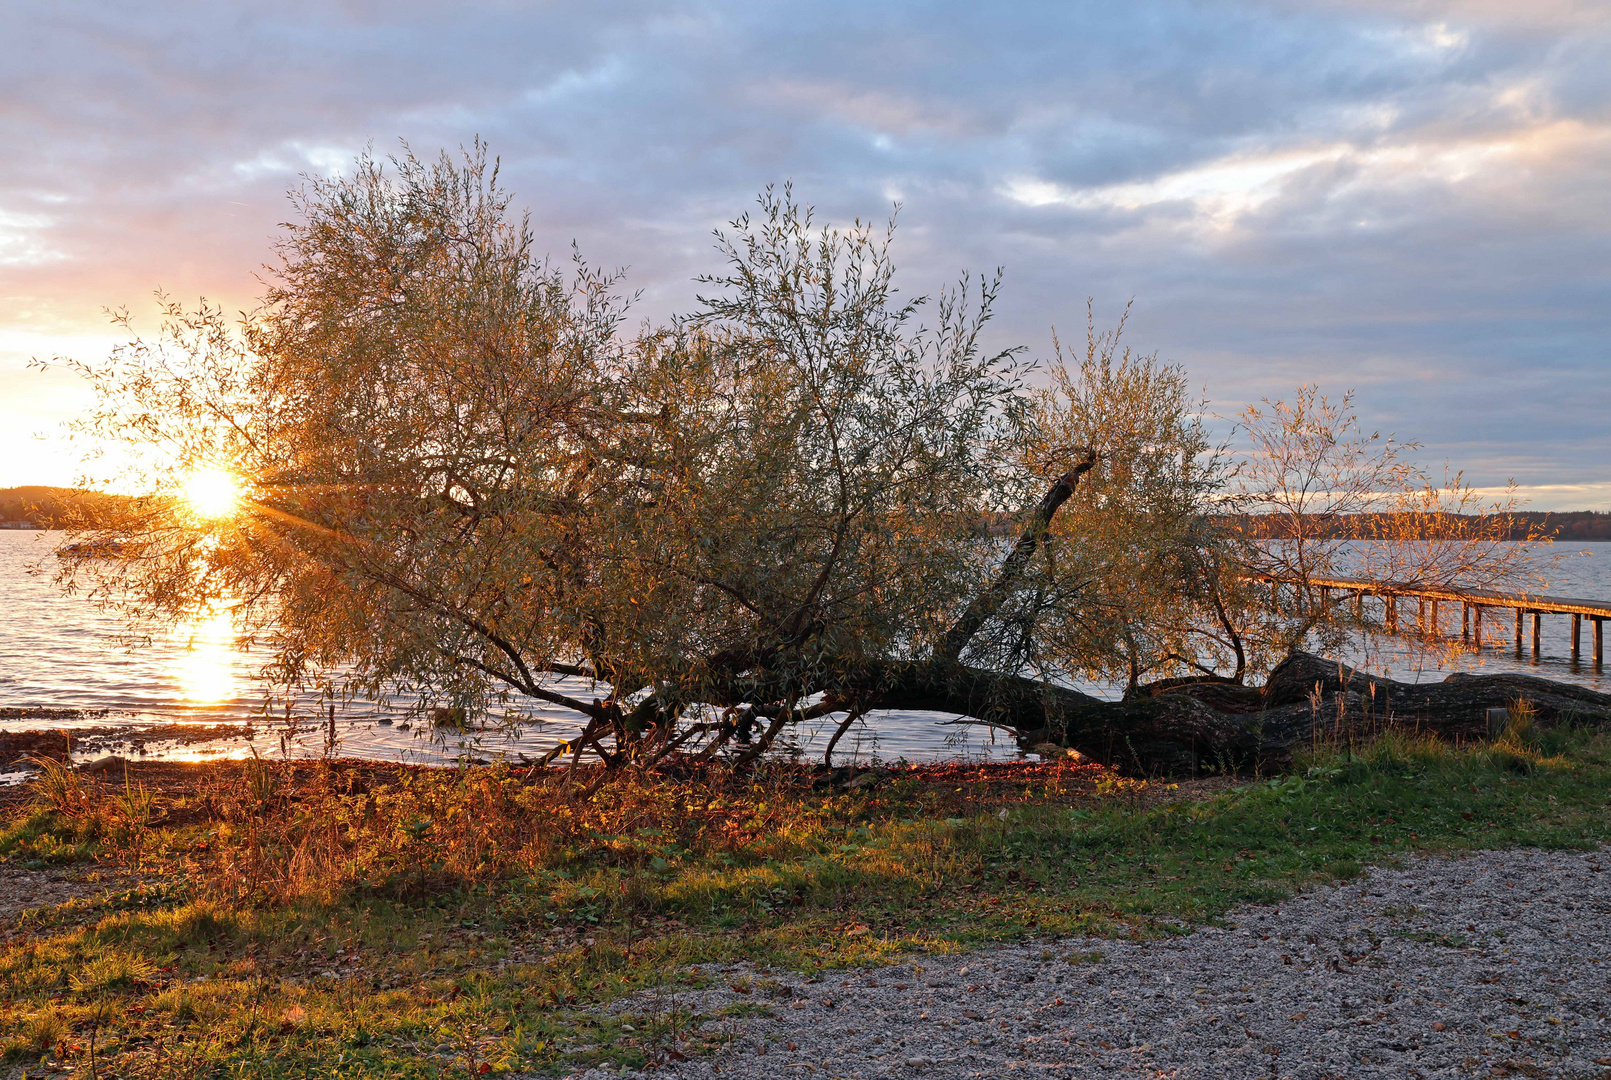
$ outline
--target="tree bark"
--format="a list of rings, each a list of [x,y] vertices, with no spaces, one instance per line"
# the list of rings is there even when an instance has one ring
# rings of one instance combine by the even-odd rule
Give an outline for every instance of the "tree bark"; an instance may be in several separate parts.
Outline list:
[[[1011,730],[1023,747],[1053,742],[1132,775],[1180,777],[1209,772],[1279,771],[1290,766],[1295,752],[1320,742],[1366,736],[1390,729],[1408,730],[1456,741],[1487,736],[1487,710],[1525,700],[1536,710],[1536,722],[1545,727],[1564,722],[1611,725],[1611,695],[1529,676],[1456,674],[1439,683],[1408,684],[1360,672],[1300,651],[1279,665],[1262,691],[1215,682],[1162,686],[1150,695],[1119,702],[1103,701],[1070,689],[941,661],[893,663],[867,673],[880,688],[869,708],[938,711],[972,717]]]

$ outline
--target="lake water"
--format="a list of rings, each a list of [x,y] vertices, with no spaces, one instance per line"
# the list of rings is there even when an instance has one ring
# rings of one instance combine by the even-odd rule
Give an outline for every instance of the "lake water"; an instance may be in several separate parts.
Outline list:
[[[227,617],[202,618],[164,639],[129,651],[118,644],[118,620],[80,598],[63,596],[50,582],[51,551],[60,534],[0,530],[0,707],[109,710],[105,717],[76,720],[0,719],[0,730],[170,723],[245,723],[257,714],[255,742],[239,739],[159,751],[161,756],[189,758],[281,753],[283,721],[263,722],[254,660],[233,649]],[[462,757],[535,756],[581,729],[579,716],[543,703],[521,709],[515,730],[489,730],[447,738],[421,724],[402,727],[406,710],[358,701],[336,710],[339,755],[438,764]],[[1406,681],[1436,681],[1454,670],[1530,673],[1611,692],[1611,680],[1587,664],[1571,664],[1568,616],[1545,616],[1540,659],[1511,652],[1513,625],[1502,611],[1489,624],[1485,639],[1501,647],[1457,655],[1441,667],[1416,667],[1390,648],[1363,660],[1370,668]],[[838,757],[878,755],[885,759],[1010,758],[1018,755],[1011,739],[933,712],[876,712],[841,742]],[[1553,545],[1548,573],[1552,595],[1611,600],[1611,544],[1579,543]],[[300,756],[322,753],[326,736],[323,721],[307,717],[285,743],[285,751]],[[825,720],[798,733],[794,745],[802,754],[819,754],[833,728]],[[558,686],[577,696],[598,696],[586,682],[561,680]],[[1589,627],[1584,626],[1584,659],[1591,657]],[[1081,687],[1111,697],[1111,688]]]

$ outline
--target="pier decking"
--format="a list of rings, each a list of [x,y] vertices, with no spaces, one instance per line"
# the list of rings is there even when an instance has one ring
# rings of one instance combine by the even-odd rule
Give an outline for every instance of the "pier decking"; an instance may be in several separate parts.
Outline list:
[[[1580,662],[1583,619],[1592,622],[1592,664],[1597,670],[1603,667],[1605,621],[1611,618],[1611,602],[1523,593],[1508,593],[1490,590],[1414,586],[1351,578],[1309,578],[1308,584],[1320,591],[1322,604],[1330,606],[1332,591],[1352,593],[1356,612],[1361,612],[1366,595],[1382,599],[1386,629],[1394,634],[1399,631],[1398,603],[1401,598],[1414,598],[1418,601],[1417,623],[1422,629],[1440,629],[1439,604],[1458,603],[1462,606],[1462,639],[1482,648],[1485,613],[1490,608],[1515,610],[1514,641],[1518,655],[1523,649],[1525,617],[1531,615],[1531,649],[1534,656],[1540,653],[1541,622],[1544,615],[1563,615],[1571,617],[1571,658],[1574,663]],[[1293,579],[1266,577],[1275,591],[1283,584],[1293,584]]]

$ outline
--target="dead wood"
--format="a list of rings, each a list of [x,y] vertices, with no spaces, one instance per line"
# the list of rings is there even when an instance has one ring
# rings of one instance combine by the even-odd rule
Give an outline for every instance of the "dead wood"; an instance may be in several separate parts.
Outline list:
[[[1611,724],[1611,695],[1530,676],[1456,674],[1439,683],[1411,684],[1362,673],[1336,662],[1299,651],[1278,666],[1262,691],[1218,682],[1173,685],[1151,696],[1110,703],[1064,687],[943,662],[892,664],[875,674],[882,687],[873,708],[931,710],[972,717],[1011,731],[1025,748],[1050,742],[1133,775],[1182,777],[1211,772],[1280,771],[1290,766],[1295,752],[1323,741],[1356,738],[1391,729],[1409,730],[1458,742],[1488,735],[1487,711],[1525,700],[1533,709],[1537,724]]]

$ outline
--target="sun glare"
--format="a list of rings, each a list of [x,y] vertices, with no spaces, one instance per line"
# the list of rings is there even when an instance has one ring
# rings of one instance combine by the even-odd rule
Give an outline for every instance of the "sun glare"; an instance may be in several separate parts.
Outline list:
[[[230,700],[236,693],[234,638],[230,612],[226,609],[207,611],[196,616],[187,627],[189,638],[185,651],[175,658],[172,669],[184,699],[193,704],[217,704]]]
[[[235,476],[227,471],[215,468],[204,468],[193,472],[184,484],[184,496],[193,511],[199,516],[212,519],[230,516],[236,511],[240,500],[240,488]]]

